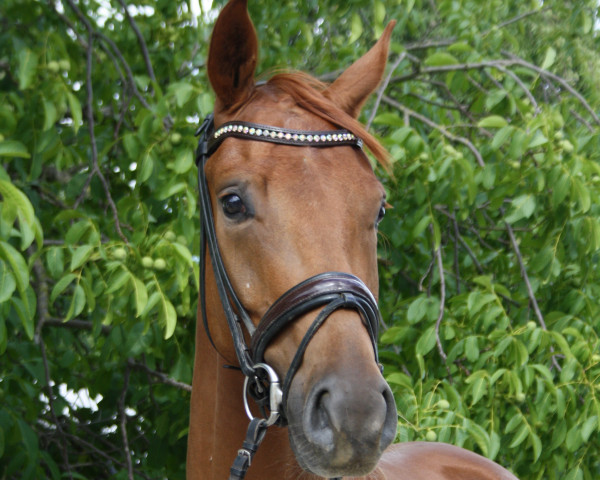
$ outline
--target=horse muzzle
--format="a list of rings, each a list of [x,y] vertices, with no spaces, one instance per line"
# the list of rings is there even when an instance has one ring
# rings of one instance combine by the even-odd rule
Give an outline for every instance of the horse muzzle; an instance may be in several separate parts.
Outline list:
[[[290,440],[298,461],[304,469],[314,474],[329,478],[343,476],[357,476],[366,475],[374,469],[383,451],[395,438],[397,426],[397,411],[391,390],[379,372],[375,371],[368,375],[359,375],[347,369],[341,372],[330,372],[311,386],[306,395],[301,394],[301,381],[291,387],[287,405]]]

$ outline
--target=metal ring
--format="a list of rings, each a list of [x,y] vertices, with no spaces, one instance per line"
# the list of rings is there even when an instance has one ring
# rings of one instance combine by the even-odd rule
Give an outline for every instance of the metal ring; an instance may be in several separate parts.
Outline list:
[[[269,378],[269,406],[270,414],[266,420],[266,426],[270,426],[276,423],[279,417],[279,410],[282,400],[282,393],[278,376],[272,367],[264,363],[256,363],[253,368],[255,369],[261,369],[265,371]],[[246,377],[244,381],[243,396],[244,407],[248,418],[252,421],[255,417],[253,416],[248,403],[247,392],[249,377]]]

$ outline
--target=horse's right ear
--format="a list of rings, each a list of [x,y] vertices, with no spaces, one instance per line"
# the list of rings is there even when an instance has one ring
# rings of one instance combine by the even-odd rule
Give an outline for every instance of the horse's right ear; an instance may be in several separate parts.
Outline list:
[[[254,87],[254,75],[257,62],[258,46],[258,41],[255,29],[247,12],[247,0],[230,0],[221,12],[216,22],[211,39],[207,65],[208,77],[217,97],[215,110],[226,110],[245,101]]]

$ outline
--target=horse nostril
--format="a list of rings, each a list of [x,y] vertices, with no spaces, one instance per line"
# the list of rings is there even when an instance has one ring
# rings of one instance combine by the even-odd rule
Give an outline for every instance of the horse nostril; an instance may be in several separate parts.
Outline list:
[[[322,389],[314,392],[308,400],[305,412],[303,416],[305,433],[308,441],[327,451],[333,450],[334,434],[329,413],[329,405],[331,396],[328,390]]]

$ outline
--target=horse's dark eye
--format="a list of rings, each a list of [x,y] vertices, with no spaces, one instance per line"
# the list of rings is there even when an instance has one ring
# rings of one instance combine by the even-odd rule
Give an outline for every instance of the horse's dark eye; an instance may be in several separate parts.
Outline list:
[[[230,194],[225,196],[221,198],[221,202],[223,210],[226,216],[232,219],[239,219],[243,217],[247,214],[247,210],[246,206],[243,201],[238,195],[234,194]]]
[[[383,219],[385,215],[386,211],[385,206],[386,204],[387,203],[383,202],[378,213],[377,219],[376,221],[376,225],[380,225],[379,224]]]

